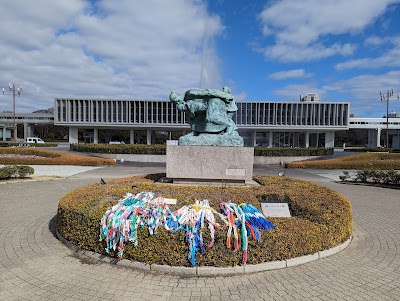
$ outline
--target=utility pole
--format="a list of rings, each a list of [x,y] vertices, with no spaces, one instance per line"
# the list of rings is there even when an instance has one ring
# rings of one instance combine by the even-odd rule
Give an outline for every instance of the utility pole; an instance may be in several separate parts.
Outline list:
[[[380,94],[381,102],[386,102],[386,148],[389,148],[389,130],[388,132],[389,124],[389,106],[390,96],[391,98],[394,94],[394,93],[393,89],[387,91],[386,95],[380,91]],[[398,94],[397,97],[399,101],[400,96]]]
[[[17,93],[20,98],[20,96],[22,92],[22,86],[16,89],[15,84],[9,83],[9,89],[11,92],[13,96],[13,141],[16,142],[17,136],[16,116],[16,101],[15,98]],[[5,93],[5,88],[2,88],[3,96]]]

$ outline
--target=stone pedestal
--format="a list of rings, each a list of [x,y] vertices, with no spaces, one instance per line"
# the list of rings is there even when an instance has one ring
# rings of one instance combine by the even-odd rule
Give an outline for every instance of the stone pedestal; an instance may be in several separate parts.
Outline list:
[[[167,145],[167,161],[166,166],[167,172],[166,177],[173,179],[174,183],[178,182],[220,182],[244,183],[252,180],[253,172],[254,148],[250,147],[231,147],[209,146],[179,146]]]

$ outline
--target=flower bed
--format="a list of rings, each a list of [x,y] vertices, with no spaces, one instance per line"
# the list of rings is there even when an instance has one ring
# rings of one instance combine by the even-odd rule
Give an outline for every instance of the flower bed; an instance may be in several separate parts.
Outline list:
[[[262,185],[255,187],[229,187],[189,186],[155,183],[162,175],[158,174],[144,177],[138,176],[109,181],[104,185],[94,184],[81,188],[66,195],[60,200],[57,215],[57,230],[62,237],[82,248],[106,255],[106,241],[99,241],[100,221],[105,212],[128,192],[137,193],[143,191],[150,191],[167,198],[174,198],[178,200],[177,205],[171,205],[171,211],[192,203],[196,200],[208,199],[211,207],[218,210],[220,202],[232,201],[237,204],[245,202],[251,204],[260,209],[259,200],[283,200],[288,202],[292,217],[288,218],[270,218],[277,230],[261,231],[261,243],[249,238],[247,264],[254,264],[277,260],[284,260],[325,250],[340,244],[350,238],[352,231],[352,219],[350,202],[341,195],[331,190],[308,182],[282,177],[257,176],[253,178]],[[191,266],[188,257],[188,245],[183,231],[173,234],[164,229],[159,229],[157,235],[150,235],[146,228],[141,228],[137,231],[138,239],[137,248],[131,242],[125,245],[123,258],[150,264],[160,264],[176,266]],[[197,253],[196,262],[201,266],[213,266],[220,267],[242,265],[242,253],[226,247],[226,231],[215,230],[215,244],[204,253]],[[203,235],[206,245],[210,235],[209,230],[204,228]],[[117,257],[118,251],[111,251],[110,256]]]

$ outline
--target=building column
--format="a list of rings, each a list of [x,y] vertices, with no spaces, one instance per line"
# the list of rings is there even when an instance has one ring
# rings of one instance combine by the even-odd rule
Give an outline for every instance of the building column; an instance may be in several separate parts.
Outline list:
[[[377,147],[381,147],[381,142],[380,144],[381,138],[381,128],[378,128],[377,130],[376,145]]]
[[[380,144],[381,129],[379,128],[376,129],[368,130],[368,145],[366,146],[373,148],[382,146]]]
[[[27,130],[28,137],[30,137],[34,136],[34,125],[32,124],[28,124],[28,132]]]
[[[268,147],[271,147],[269,148],[273,147],[273,131],[269,131],[269,134]]]
[[[93,142],[94,144],[98,144],[98,130],[99,129],[95,128],[93,130]]]
[[[130,144],[134,144],[134,129],[130,129]]]
[[[147,134],[146,132],[147,136],[147,145],[151,145],[152,137],[152,131],[149,129],[147,129]]]
[[[305,148],[309,148],[310,146],[310,134],[307,130],[305,133],[305,138],[304,138],[305,140],[305,144],[304,142]]]
[[[256,130],[252,131],[251,136],[251,147],[255,147],[256,145],[256,131],[254,131]]]
[[[328,131],[330,132],[325,132],[325,148],[333,148],[334,146],[334,142],[335,132],[333,131]]]
[[[6,125],[5,124],[2,130],[2,135],[3,133],[2,140],[2,141],[6,141],[7,129]]]
[[[69,143],[72,144],[77,144],[78,142],[78,128],[76,127],[69,127]]]

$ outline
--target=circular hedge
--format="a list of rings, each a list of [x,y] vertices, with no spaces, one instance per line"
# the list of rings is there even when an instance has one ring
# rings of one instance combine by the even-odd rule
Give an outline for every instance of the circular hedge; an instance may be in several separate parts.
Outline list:
[[[204,186],[187,186],[162,183],[155,183],[163,174],[154,174],[145,176],[136,176],[108,181],[106,185],[94,184],[83,187],[67,194],[60,200],[57,215],[57,232],[67,240],[83,249],[105,254],[106,243],[99,240],[101,218],[108,208],[116,204],[128,192],[135,193],[146,191],[152,191],[165,197],[178,199],[178,204],[169,206],[173,210],[191,204],[196,200],[208,199],[211,207],[218,209],[221,202],[230,201],[237,203],[249,203],[261,209],[259,200],[276,201],[284,201],[288,203],[292,218],[268,218],[276,225],[276,230],[262,231],[262,238],[260,243],[253,239],[249,239],[247,264],[255,264],[277,260],[284,260],[325,250],[344,242],[350,238],[352,231],[352,215],[350,202],[337,192],[312,183],[285,177],[255,176],[254,180],[261,186],[251,187]],[[150,264],[159,264],[175,266],[190,266],[187,256],[188,250],[184,232],[169,234],[165,229],[160,229],[157,235],[150,235],[146,228],[139,228],[138,233],[138,246],[134,247],[132,243],[125,244],[123,258]],[[199,266],[208,266],[223,267],[241,265],[243,252],[225,248],[226,231],[216,230],[214,246],[204,253],[198,252],[195,258]],[[210,236],[206,226],[202,232],[206,244]],[[118,257],[116,252],[111,251],[110,256]]]

